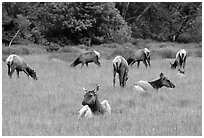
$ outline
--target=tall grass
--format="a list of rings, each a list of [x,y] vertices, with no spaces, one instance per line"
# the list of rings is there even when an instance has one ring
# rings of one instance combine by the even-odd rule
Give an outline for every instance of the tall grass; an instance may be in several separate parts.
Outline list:
[[[18,80],[15,73],[10,80],[7,74],[7,67],[5,63],[2,63],[2,135],[44,135],[60,135],[76,135],[80,136],[87,135],[169,135],[202,135],[202,91],[201,58],[188,58],[186,68],[186,78],[178,78],[177,72],[169,69],[169,60],[152,60],[152,69],[146,69],[142,63],[138,70],[135,65],[130,69],[127,87],[123,89],[117,86],[113,89],[112,82],[112,65],[111,61],[105,60],[101,60],[102,67],[91,64],[87,67],[82,68],[78,67],[74,68],[69,67],[70,62],[56,62],[48,60],[48,56],[43,55],[39,56],[37,55],[24,57],[37,72],[38,80],[34,82],[33,78],[29,78],[21,72]],[[113,113],[109,116],[100,116],[89,119],[84,118],[77,120],[79,110],[82,106],[81,103],[84,95],[83,86],[91,90],[97,83],[101,86],[98,94],[100,102],[105,99],[109,101]],[[154,91],[143,94],[133,91],[133,84],[139,80],[153,80],[159,78],[160,71],[176,85],[176,89],[171,89],[163,88],[158,91]]]

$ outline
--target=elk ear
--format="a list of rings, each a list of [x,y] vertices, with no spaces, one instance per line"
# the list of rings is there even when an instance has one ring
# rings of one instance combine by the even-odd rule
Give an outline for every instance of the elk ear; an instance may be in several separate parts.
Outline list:
[[[99,90],[100,86],[98,85],[94,90],[95,93]]]
[[[164,75],[161,71],[160,76],[161,79],[162,77],[163,79]]]
[[[88,92],[88,90],[83,87],[83,90],[86,92]]]

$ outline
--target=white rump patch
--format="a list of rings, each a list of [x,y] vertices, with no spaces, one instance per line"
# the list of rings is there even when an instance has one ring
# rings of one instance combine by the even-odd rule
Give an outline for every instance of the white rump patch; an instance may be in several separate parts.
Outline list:
[[[102,106],[105,108],[107,113],[110,114],[111,114],[111,108],[107,100],[105,100],[101,102]]]
[[[100,57],[100,53],[98,51],[94,50],[93,52],[98,56],[99,59]]]
[[[143,92],[145,91],[142,87],[135,84],[133,88],[134,91],[138,91]]]
[[[150,50],[146,48],[144,48],[144,52],[149,58],[150,54]]]
[[[116,56],[113,60],[113,62],[114,64],[118,62],[119,64],[123,61],[121,61],[121,56]]]
[[[186,75],[182,73],[178,72],[176,75],[180,78],[182,78],[186,77]]]
[[[182,49],[178,51],[176,55],[176,59],[178,59],[179,54],[181,57],[183,53],[184,55],[184,57],[182,58],[186,57],[187,55],[187,53],[185,49]],[[182,61],[183,60],[185,59],[182,59]]]
[[[6,62],[8,64],[10,64],[13,60],[15,56],[18,56],[14,54],[10,54],[12,55],[9,55],[9,57],[7,57]]]
[[[11,64],[15,58],[22,62],[25,61],[24,59],[19,56],[15,54],[11,54],[11,56],[10,54],[8,58],[7,56],[6,62],[7,64]]]
[[[122,63],[126,65],[127,67],[128,65],[128,64],[124,57],[123,57],[119,55],[115,57],[112,62],[113,62],[113,65],[118,68],[116,65],[117,62],[118,64],[119,65]]]
[[[141,80],[139,81],[135,84],[134,85],[134,89],[140,91],[146,91],[151,90],[154,88],[146,81]]]
[[[81,109],[80,109],[78,118],[82,117],[86,116],[84,117],[90,118],[94,115],[93,114],[91,110],[88,105],[83,106]]]

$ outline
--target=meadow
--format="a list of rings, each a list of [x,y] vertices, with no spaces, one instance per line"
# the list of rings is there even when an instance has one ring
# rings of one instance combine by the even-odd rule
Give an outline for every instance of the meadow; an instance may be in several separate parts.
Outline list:
[[[115,136],[119,135],[128,136],[149,136],[160,135],[164,136],[187,135],[202,135],[202,58],[198,57],[188,57],[186,67],[186,77],[179,77],[176,70],[171,70],[169,62],[174,59],[154,59],[151,61],[152,67],[147,69],[142,62],[140,68],[136,68],[136,64],[130,68],[127,87],[121,89],[118,85],[118,77],[117,82],[115,89],[112,85],[113,74],[112,69],[112,60],[100,59],[102,67],[99,67],[94,64],[90,64],[89,67],[84,66],[83,68],[78,67],[74,68],[70,68],[71,61],[63,61],[57,58],[49,58],[50,54],[34,54],[23,56],[28,62],[37,72],[38,80],[36,81],[27,77],[24,73],[20,73],[20,78],[16,79],[16,72],[11,80],[7,74],[7,66],[5,62],[2,62],[2,136],[24,135],[27,136],[31,135],[40,136],[57,136],[66,135],[70,136],[99,135],[110,135]],[[109,101],[112,111],[111,116],[98,116],[90,119],[82,118],[78,121],[78,112],[82,107],[81,103],[84,95],[83,86],[87,89],[93,89],[97,83],[101,86],[98,94],[100,102],[105,99]],[[146,94],[133,91],[133,85],[139,80],[145,80],[149,81],[157,79],[162,71],[176,86],[174,89],[162,88],[157,91],[153,91],[145,93]]]

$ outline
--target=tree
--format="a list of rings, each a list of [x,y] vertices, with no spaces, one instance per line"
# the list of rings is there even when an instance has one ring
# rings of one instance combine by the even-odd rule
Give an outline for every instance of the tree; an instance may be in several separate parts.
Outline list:
[[[201,3],[192,3],[194,2],[188,3],[165,3],[160,3],[156,2],[158,3],[129,3],[128,5],[128,9],[124,10],[122,10],[126,7],[124,3],[120,3],[116,4],[117,8],[120,10],[121,14],[125,14],[122,12],[126,11],[126,16],[125,20],[127,21],[129,26],[131,26],[133,32],[132,36],[138,38],[150,38],[165,41],[177,41],[178,37],[182,35],[188,33],[190,33],[189,30],[193,30],[193,26],[195,26],[195,22],[199,27],[201,23],[202,22],[198,23],[197,17],[198,19],[199,13],[201,13]],[[201,34],[200,36],[196,36],[201,38]]]

